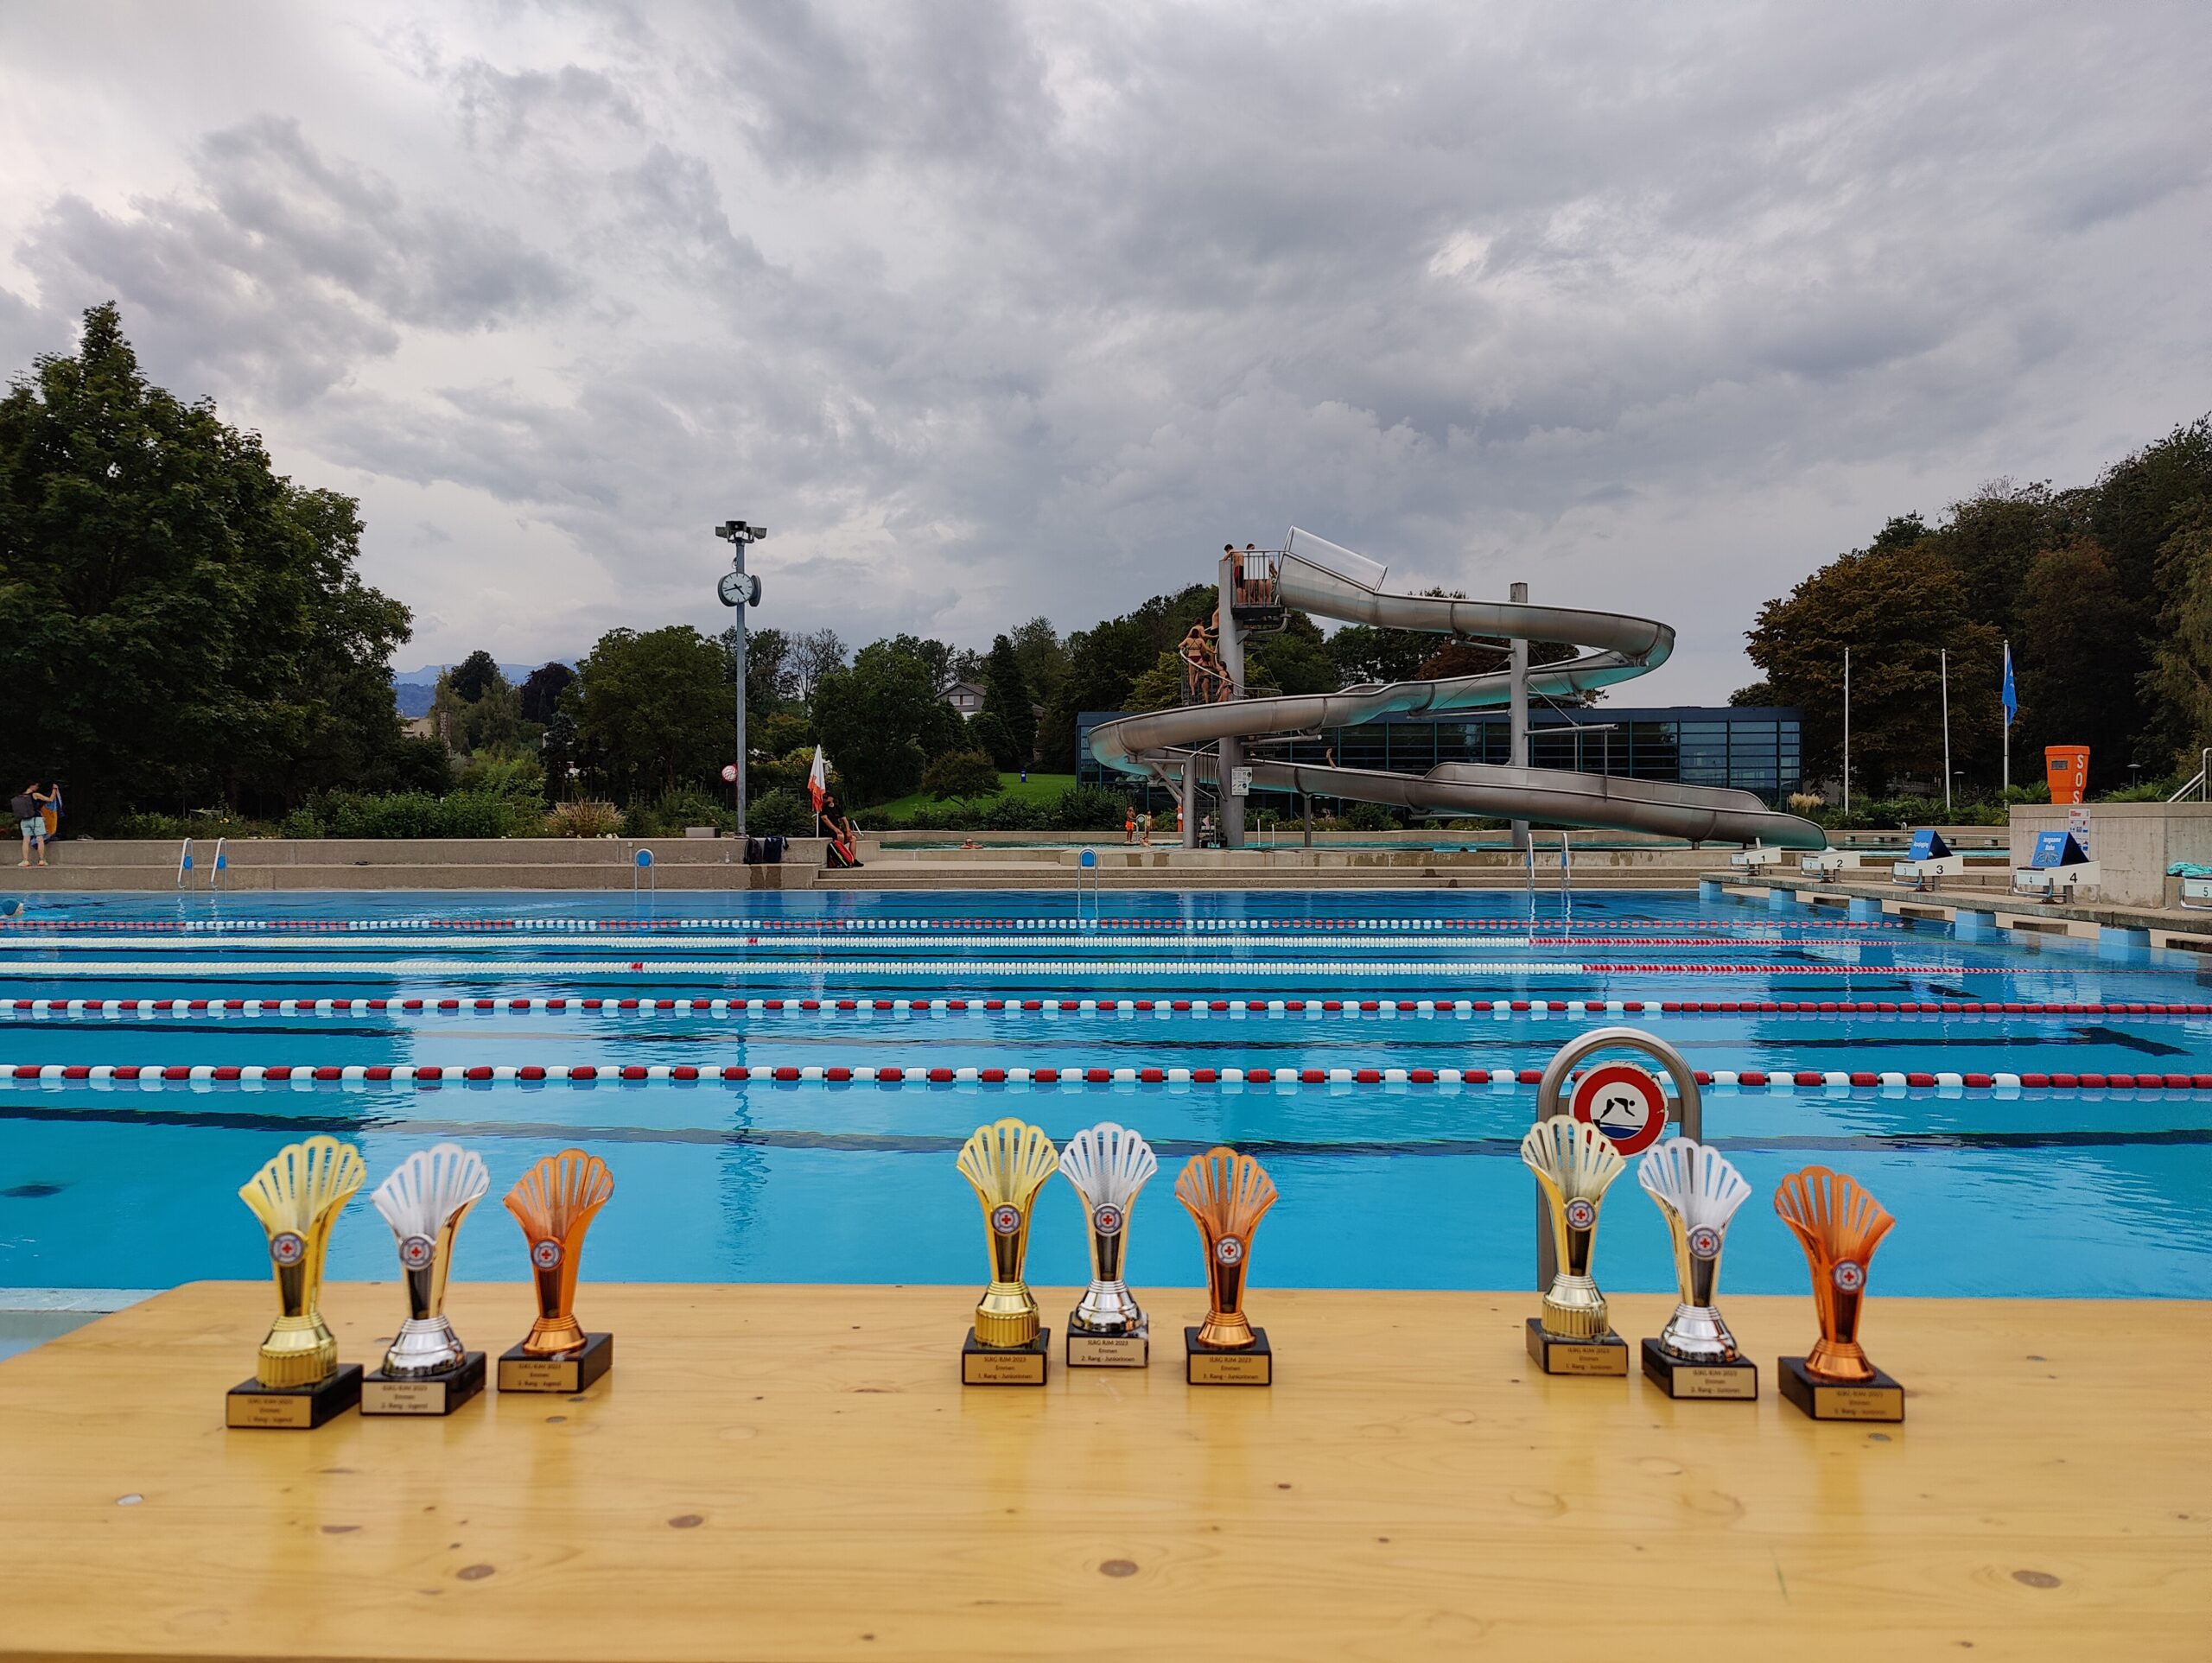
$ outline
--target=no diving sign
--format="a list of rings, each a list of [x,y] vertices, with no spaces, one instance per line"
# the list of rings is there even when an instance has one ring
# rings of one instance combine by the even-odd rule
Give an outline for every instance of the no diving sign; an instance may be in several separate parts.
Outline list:
[[[1594,1069],[1577,1081],[1571,1101],[1571,1112],[1575,1119],[1594,1125],[1611,1139],[1618,1152],[1625,1157],[1640,1153],[1660,1139],[1667,1123],[1666,1099],[1660,1082],[1648,1071],[1631,1064],[1613,1063]]]

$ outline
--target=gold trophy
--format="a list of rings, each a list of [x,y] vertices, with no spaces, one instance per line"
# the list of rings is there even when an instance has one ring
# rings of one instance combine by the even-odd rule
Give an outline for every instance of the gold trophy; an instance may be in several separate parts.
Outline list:
[[[1198,1226],[1207,1259],[1210,1312],[1201,1324],[1185,1328],[1187,1384],[1272,1385],[1272,1353],[1265,1330],[1250,1324],[1243,1310],[1253,1236],[1260,1222],[1278,1198],[1277,1190],[1258,1161],[1224,1146],[1192,1158],[1178,1177],[1174,1194]]]
[[[976,1129],[960,1152],[957,1165],[976,1194],[985,1219],[993,1272],[962,1349],[962,1378],[964,1385],[1044,1385],[1049,1362],[1050,1330],[1041,1328],[1039,1305],[1023,1280],[1023,1266],[1035,1196],[1058,1166],[1058,1150],[1039,1127],[1010,1117]]]
[[[1904,1419],[1904,1388],[1870,1362],[1857,1339],[1872,1255],[1895,1221],[1854,1179],[1815,1165],[1784,1177],[1775,1196],[1776,1211],[1798,1239],[1809,1263],[1821,1335],[1807,1357],[1782,1357],[1778,1368],[1783,1394],[1805,1413],[1815,1419],[1901,1421]]]
[[[376,1188],[371,1201],[394,1232],[410,1310],[379,1368],[364,1381],[361,1402],[363,1414],[448,1415],[481,1392],[486,1380],[485,1353],[466,1350],[442,1310],[457,1230],[489,1185],[488,1171],[477,1154],[449,1141],[410,1156]]]
[[[358,1150],[326,1134],[283,1147],[238,1193],[264,1227],[281,1312],[260,1347],[254,1379],[232,1389],[226,1402],[226,1425],[234,1428],[312,1429],[358,1404],[361,1393],[362,1366],[337,1364],[336,1342],[318,1307],[329,1235],[338,1214],[364,1181],[366,1169]]]
[[[529,1247],[539,1314],[528,1336],[499,1359],[498,1382],[500,1392],[581,1393],[608,1371],[613,1359],[613,1336],[609,1333],[587,1334],[572,1312],[582,1247],[588,1224],[613,1193],[613,1180],[604,1160],[574,1147],[542,1158],[529,1170],[503,1200],[520,1224]]]
[[[1605,1191],[1626,1165],[1610,1136],[1592,1123],[1555,1114],[1538,1121],[1521,1141],[1520,1155],[1536,1177],[1548,1207],[1557,1270],[1542,1301],[1542,1315],[1528,1320],[1526,1334],[1529,1354],[1548,1374],[1626,1376],[1628,1348],[1610,1325],[1606,1303],[1591,1273],[1599,1212]]]
[[[1722,1247],[1730,1221],[1751,1192],[1751,1185],[1716,1149],[1683,1137],[1663,1142],[1643,1157],[1637,1168],[1638,1182],[1662,1210],[1669,1228],[1678,1281],[1679,1304],[1658,1336],[1642,1341],[1643,1372],[1672,1398],[1754,1401],[1758,1395],[1758,1366],[1742,1354],[1718,1308],[1715,1296]]]

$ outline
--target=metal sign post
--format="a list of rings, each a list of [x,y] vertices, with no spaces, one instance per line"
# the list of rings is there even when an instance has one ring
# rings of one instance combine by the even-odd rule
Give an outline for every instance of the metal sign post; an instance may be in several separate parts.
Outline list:
[[[1683,1137],[1702,1142],[1702,1105],[1694,1072],[1677,1049],[1655,1036],[1626,1026],[1596,1029],[1574,1038],[1559,1050],[1546,1067],[1537,1089],[1536,1122],[1567,1112],[1561,1101],[1562,1090],[1576,1064],[1602,1050],[1618,1049],[1641,1052],[1664,1069],[1675,1088],[1675,1095],[1669,1106],[1670,1117]],[[1535,1286],[1540,1290],[1549,1288],[1557,1270],[1548,1221],[1541,1193],[1536,1203],[1537,1273]]]

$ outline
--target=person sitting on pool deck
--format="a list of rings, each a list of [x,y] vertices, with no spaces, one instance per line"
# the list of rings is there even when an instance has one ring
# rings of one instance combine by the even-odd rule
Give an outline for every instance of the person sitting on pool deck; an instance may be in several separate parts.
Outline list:
[[[833,869],[857,869],[864,864],[858,860],[856,848],[856,829],[832,794],[823,798],[818,818],[828,836],[827,865]]]

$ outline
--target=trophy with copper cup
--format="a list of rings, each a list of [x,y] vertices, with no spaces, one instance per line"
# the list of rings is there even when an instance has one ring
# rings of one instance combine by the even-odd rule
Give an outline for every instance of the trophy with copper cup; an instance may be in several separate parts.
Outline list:
[[[1901,1422],[1904,1418],[1904,1388],[1869,1361],[1858,1339],[1872,1255],[1895,1221],[1854,1179],[1815,1165],[1784,1177],[1774,1197],[1777,1212],[1803,1247],[1810,1269],[1821,1336],[1806,1356],[1781,1358],[1778,1372],[1783,1395],[1809,1417],[1817,1419]]]
[[[357,1149],[327,1135],[317,1135],[282,1148],[238,1192],[264,1228],[280,1312],[259,1349],[254,1378],[232,1389],[226,1398],[226,1425],[232,1428],[312,1430],[360,1402],[363,1369],[359,1364],[338,1364],[336,1342],[318,1307],[330,1233],[338,1215],[365,1179],[365,1167]]]
[[[1664,1141],[1643,1157],[1637,1168],[1638,1182],[1661,1209],[1669,1226],[1678,1281],[1679,1304],[1658,1336],[1642,1341],[1643,1374],[1675,1399],[1756,1400],[1758,1390],[1757,1364],[1743,1355],[1716,1304],[1716,1287],[1725,1235],[1732,1218],[1751,1191],[1750,1184],[1717,1150],[1684,1137]]]
[[[482,1392],[486,1381],[486,1354],[465,1349],[442,1308],[458,1228],[488,1189],[490,1175],[477,1154],[448,1141],[409,1156],[372,1193],[372,1203],[393,1231],[409,1311],[379,1368],[365,1378],[360,1402],[363,1414],[448,1415]]]
[[[959,1152],[957,1166],[976,1193],[985,1221],[992,1273],[962,1349],[963,1385],[1044,1385],[1048,1372],[1051,1331],[1042,1326],[1037,1302],[1023,1279],[1023,1268],[1035,1198],[1058,1165],[1058,1151],[1041,1128],[1012,1117],[977,1128]]]
[[[1178,1177],[1174,1194],[1198,1226],[1205,1254],[1211,1307],[1203,1323],[1185,1328],[1187,1383],[1268,1386],[1272,1384],[1272,1353],[1265,1330],[1251,1324],[1243,1310],[1253,1236],[1260,1222],[1278,1198],[1276,1187],[1256,1159],[1225,1146],[1217,1146],[1189,1160]]]
[[[1626,1344],[1610,1325],[1608,1305],[1592,1273],[1595,1235],[1604,1195],[1626,1165],[1607,1133],[1591,1123],[1562,1114],[1541,1120],[1523,1136],[1520,1157],[1535,1175],[1547,1206],[1558,1272],[1543,1297],[1541,1316],[1527,1319],[1526,1339],[1529,1355],[1547,1374],[1625,1377],[1629,1367]]]
[[[503,1201],[518,1221],[527,1241],[539,1314],[526,1337],[499,1357],[497,1382],[500,1392],[579,1393],[608,1372],[613,1360],[613,1336],[609,1333],[587,1333],[573,1312],[584,1233],[614,1190],[611,1173],[602,1159],[571,1147],[541,1159],[528,1170]]]
[[[1084,1207],[1092,1275],[1090,1284],[1068,1319],[1065,1357],[1070,1366],[1144,1368],[1149,1363],[1149,1322],[1124,1281],[1131,1214],[1142,1186],[1157,1171],[1157,1159],[1148,1144],[1134,1131],[1109,1121],[1077,1133],[1060,1152],[1059,1170],[1076,1190]]]

